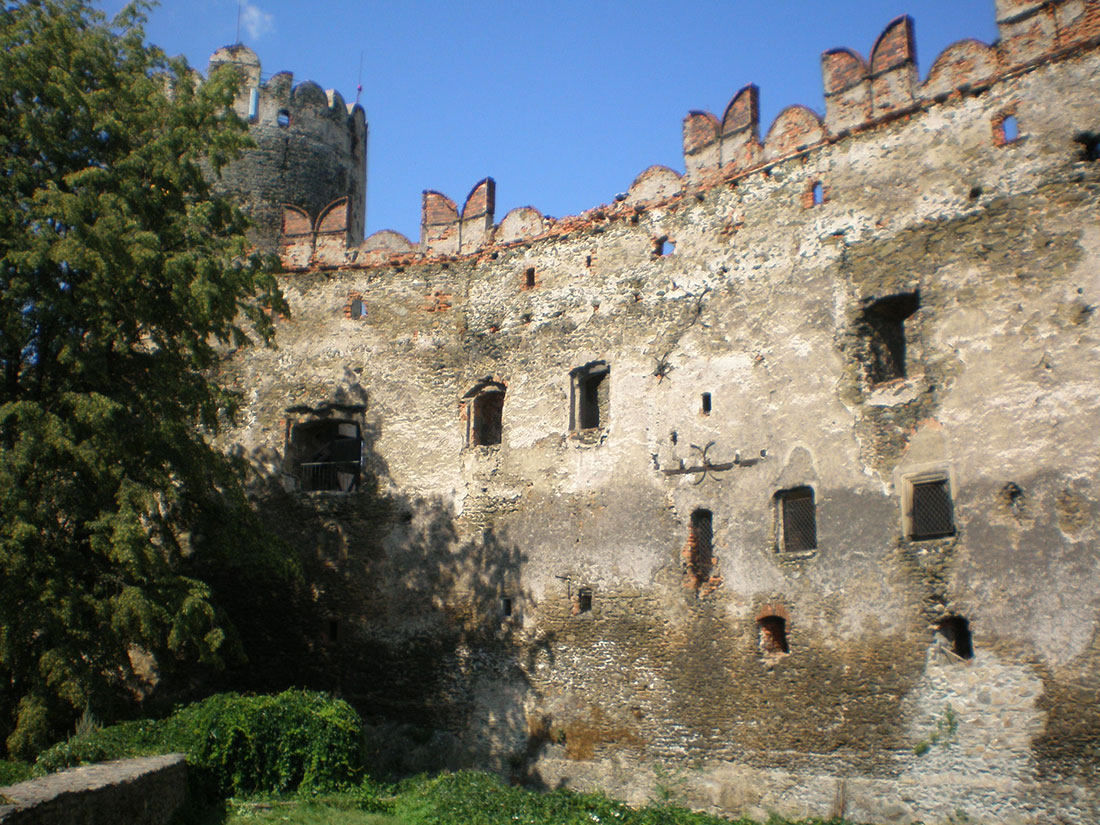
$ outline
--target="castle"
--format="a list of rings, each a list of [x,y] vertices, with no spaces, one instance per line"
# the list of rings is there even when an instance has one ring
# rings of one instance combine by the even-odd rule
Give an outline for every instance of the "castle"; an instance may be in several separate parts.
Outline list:
[[[528,207],[495,220],[493,180],[478,182],[462,205],[425,191],[420,239],[381,231],[364,240],[366,124],[361,109],[282,74],[260,85],[258,60],[242,46],[215,53],[247,78],[237,108],[252,124],[259,148],[222,179],[254,211],[258,242],[280,250],[291,317],[278,320],[277,348],[228,354],[223,378],[245,397],[245,414],[224,445],[252,462],[255,494],[273,529],[300,548],[309,576],[300,598],[241,613],[242,634],[253,636],[255,686],[303,679],[337,690],[374,718],[379,749],[407,767],[484,765],[545,786],[597,787],[638,802],[663,789],[689,805],[734,814],[838,815],[882,822],[1090,823],[1100,819],[1100,456],[1096,431],[1100,416],[1100,0],[996,0],[999,41],[955,43],[918,79],[910,18],[892,21],[866,59],[845,48],[824,53],[825,117],[792,105],[760,137],[756,86],[740,89],[721,117],[694,111],[684,119],[684,173],[651,167],[614,203],[555,221]]]

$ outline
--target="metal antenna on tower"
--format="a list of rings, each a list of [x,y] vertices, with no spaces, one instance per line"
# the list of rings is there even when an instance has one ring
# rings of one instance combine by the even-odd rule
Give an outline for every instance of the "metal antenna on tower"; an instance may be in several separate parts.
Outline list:
[[[359,105],[362,88],[362,80],[363,62],[364,52],[361,50],[357,88],[356,105]]]
[[[241,45],[240,32],[242,9],[242,0],[238,0],[238,11],[237,20],[236,37],[235,42]]]

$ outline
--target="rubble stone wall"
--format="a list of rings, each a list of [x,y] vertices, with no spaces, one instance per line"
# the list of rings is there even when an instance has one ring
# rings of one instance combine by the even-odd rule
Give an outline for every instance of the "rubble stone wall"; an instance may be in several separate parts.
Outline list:
[[[115,825],[166,825],[183,802],[186,794],[186,764],[183,754],[168,755],[108,762],[74,768],[0,789],[0,821],[6,825],[71,825],[75,823],[111,823]]]
[[[1001,3],[1002,42],[995,47],[951,46],[926,83],[943,82],[933,97],[912,93],[908,19],[890,25],[868,70],[857,61],[835,75],[829,112],[840,123],[865,104],[858,127],[828,128],[729,164],[689,161],[687,176],[651,170],[627,199],[555,222],[531,221],[471,252],[456,230],[446,253],[425,244],[296,268],[282,280],[293,314],[278,323],[278,347],[229,358],[224,376],[246,398],[246,419],[225,445],[251,461],[271,525],[302,549],[313,585],[291,608],[252,612],[250,630],[279,664],[255,680],[286,678],[290,663],[379,717],[379,754],[401,750],[407,767],[485,765],[546,786],[600,787],[638,801],[667,791],[700,808],[891,821],[1094,822],[1100,812],[1098,465],[1100,250],[1100,55],[1095,42],[1098,2]],[[364,474],[355,490],[308,492],[286,461],[299,425],[320,419],[354,423],[360,431]],[[476,444],[478,395],[503,388],[500,444]],[[784,522],[789,495],[812,493],[813,539]],[[753,112],[749,93],[728,113],[726,135],[737,135]],[[944,81],[952,60],[966,62],[982,83]],[[693,513],[709,512],[710,535],[693,534]],[[810,123],[797,112],[779,117],[792,130]],[[1002,123],[1011,114],[1020,134],[1006,139]]]

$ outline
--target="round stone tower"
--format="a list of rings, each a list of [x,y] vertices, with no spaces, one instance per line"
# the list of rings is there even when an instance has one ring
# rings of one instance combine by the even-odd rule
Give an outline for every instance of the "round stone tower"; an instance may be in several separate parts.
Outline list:
[[[237,195],[255,223],[255,240],[262,249],[274,250],[281,233],[285,205],[298,208],[315,227],[326,216],[345,215],[348,245],[361,243],[365,219],[367,126],[364,110],[358,105],[346,103],[337,91],[326,92],[312,81],[293,86],[293,74],[283,71],[262,82],[260,60],[252,50],[240,44],[220,48],[210,57],[209,72],[226,63],[237,67],[243,80],[234,108],[249,125],[251,135],[257,146],[238,160],[223,168],[217,189]],[[346,209],[340,212],[338,201],[346,197]]]

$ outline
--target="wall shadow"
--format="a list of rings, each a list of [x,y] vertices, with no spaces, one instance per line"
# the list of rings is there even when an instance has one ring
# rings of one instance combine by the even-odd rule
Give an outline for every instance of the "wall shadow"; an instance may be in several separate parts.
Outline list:
[[[526,674],[532,652],[522,616],[531,596],[521,589],[521,572],[528,556],[503,530],[465,523],[450,502],[439,496],[412,497],[393,491],[386,462],[375,448],[381,434],[380,423],[369,419],[362,425],[363,475],[358,489],[349,493],[295,491],[270,450],[241,456],[253,470],[251,494],[267,533],[290,547],[299,567],[291,576],[277,570],[257,570],[212,581],[218,599],[240,636],[248,660],[213,677],[217,689],[269,692],[295,687],[329,691],[352,702],[367,723],[368,768],[378,776],[477,766],[520,776],[531,749],[526,708],[532,688]]]

